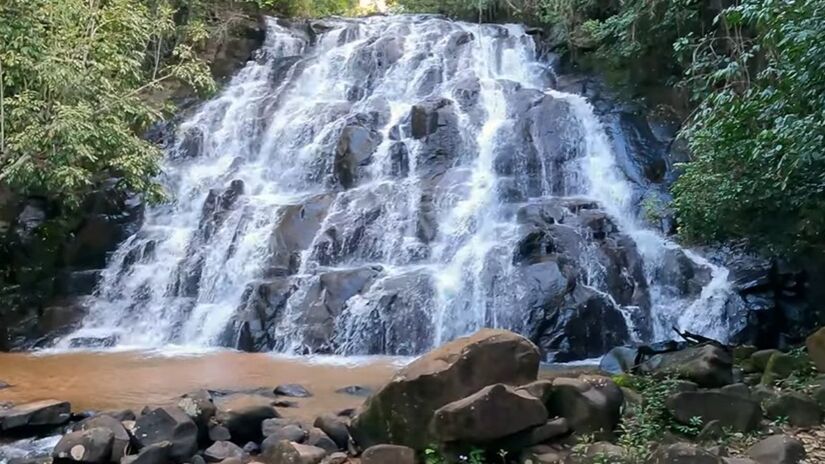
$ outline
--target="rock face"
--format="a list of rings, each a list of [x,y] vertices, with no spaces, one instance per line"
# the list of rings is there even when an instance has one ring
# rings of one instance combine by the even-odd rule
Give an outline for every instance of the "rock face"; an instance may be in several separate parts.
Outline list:
[[[705,391],[690,391],[677,393],[669,397],[666,402],[667,408],[676,419],[684,424],[689,424],[693,417],[700,417],[704,424],[713,421],[717,421],[724,427],[729,427],[735,431],[746,432],[754,430],[759,424],[762,414],[761,408],[758,402],[738,395],[734,395],[713,391],[703,390]]]
[[[90,430],[96,428],[103,428],[109,430],[112,434],[111,459],[114,462],[119,462],[122,457],[126,456],[130,446],[131,438],[127,431],[119,420],[109,415],[101,414],[85,420],[78,424],[80,430]]]
[[[470,337],[455,340],[423,356],[401,370],[387,385],[366,401],[352,421],[351,432],[356,443],[364,449],[377,444],[399,444],[422,450],[433,441],[429,426],[435,411],[445,405],[473,394],[486,386],[498,383],[509,385],[523,385],[536,379],[538,369],[539,355],[537,348],[528,340],[510,332],[495,330],[483,330]]]
[[[74,432],[64,435],[56,446],[53,452],[53,456],[56,462],[74,462],[100,464],[110,462],[112,455],[112,449],[114,437],[113,433],[109,429],[103,428],[91,428],[86,430]]]
[[[143,414],[136,419],[133,435],[136,442],[140,448],[164,442],[172,443],[168,453],[171,458],[182,462],[194,455],[198,448],[198,428],[192,419],[181,409],[177,407],[161,407],[145,410]]]
[[[436,410],[430,426],[433,436],[444,442],[482,443],[496,440],[546,422],[548,418],[548,413],[543,403],[538,399],[521,390],[517,390],[502,384],[496,384],[484,388],[476,393],[460,400],[448,404]]]
[[[68,402],[53,400],[44,400],[23,404],[7,409],[0,409],[0,430],[6,431],[26,427],[51,426],[61,425],[69,420],[70,414],[70,405]]]

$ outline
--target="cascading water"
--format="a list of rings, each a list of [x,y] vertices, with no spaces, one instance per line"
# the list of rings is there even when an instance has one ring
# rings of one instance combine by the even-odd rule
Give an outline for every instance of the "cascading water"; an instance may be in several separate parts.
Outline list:
[[[551,358],[562,360],[596,356],[617,343],[668,338],[671,325],[723,339],[732,329],[724,316],[729,292],[726,271],[644,229],[636,220],[629,181],[616,165],[608,136],[585,98],[550,89],[552,72],[538,60],[534,40],[521,26],[471,25],[428,16],[393,16],[356,20],[334,19],[299,27],[269,19],[267,40],[256,61],[249,63],[220,94],[179,127],[177,140],[166,161],[163,180],[174,202],[149,208],[140,231],[120,245],[105,272],[81,329],[58,344],[65,347],[106,341],[127,347],[226,346],[297,353],[415,354],[484,326],[507,327],[533,337]]]

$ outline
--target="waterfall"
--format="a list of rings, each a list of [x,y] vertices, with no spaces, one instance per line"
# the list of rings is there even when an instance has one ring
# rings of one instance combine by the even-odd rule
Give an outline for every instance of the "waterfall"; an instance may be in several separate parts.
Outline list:
[[[520,25],[472,25],[432,16],[412,15],[318,21],[308,27],[269,19],[267,39],[258,56],[233,78],[224,91],[178,127],[175,145],[168,151],[162,180],[173,201],[148,208],[140,230],[122,244],[110,259],[81,328],[58,343],[62,348],[112,344],[122,347],[223,346],[294,353],[415,354],[484,326],[504,327],[532,337],[551,359],[566,360],[597,356],[615,344],[671,338],[671,325],[724,340],[731,331],[727,272],[642,226],[633,203],[631,180],[617,167],[609,136],[585,97],[553,90],[553,70],[538,60],[535,42]]]

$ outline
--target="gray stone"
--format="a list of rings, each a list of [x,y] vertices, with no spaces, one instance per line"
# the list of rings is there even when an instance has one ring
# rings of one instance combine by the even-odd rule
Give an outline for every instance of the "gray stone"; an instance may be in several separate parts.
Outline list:
[[[822,412],[816,402],[808,396],[798,392],[789,391],[781,393],[776,396],[765,401],[765,415],[772,419],[787,418],[789,424],[795,427],[811,427],[819,425],[822,420]]]
[[[131,455],[123,457],[120,461],[121,464],[169,464],[171,461],[170,453],[172,446],[172,442],[164,441],[143,448],[137,455]],[[196,455],[192,460],[192,464],[205,464],[202,458]],[[196,462],[200,459],[200,463]]]
[[[639,367],[642,372],[663,376],[674,376],[694,382],[704,388],[712,388],[721,387],[733,383],[732,356],[722,348],[712,344],[700,345],[702,346],[689,347],[683,350],[670,353],[665,353],[654,356]]]
[[[747,455],[760,464],[796,464],[801,462],[806,456],[805,448],[801,442],[793,438],[783,435],[774,435],[760,441],[747,450]]]
[[[346,449],[350,437],[347,422],[339,416],[332,414],[324,414],[316,418],[313,425],[323,431],[334,441],[338,448],[342,450]]]
[[[110,430],[113,435],[111,458],[112,462],[119,462],[121,458],[128,454],[131,438],[121,421],[115,418],[105,414],[101,414],[82,421],[75,428],[75,430],[87,430],[95,428],[104,428]]]
[[[286,384],[277,386],[274,390],[274,393],[277,395],[300,398],[304,398],[311,397],[312,393],[304,387],[298,384]]]
[[[207,462],[219,462],[229,458],[240,458],[244,456],[244,450],[234,443],[227,441],[219,441],[214,443],[204,451],[203,455]]]
[[[648,461],[648,464],[723,464],[722,458],[713,454],[706,450],[701,448],[696,445],[687,443],[677,443],[669,445],[660,445],[656,450]]]
[[[55,400],[42,400],[33,402],[21,404],[7,409],[0,409],[0,430],[6,431],[24,427],[53,426],[64,424],[70,419],[70,405],[68,402]]]
[[[90,428],[90,429],[73,432],[64,435],[55,447],[52,454],[55,462],[75,462],[101,464],[110,462],[112,455],[112,447],[114,436],[111,430],[104,428]]]
[[[548,418],[548,413],[542,401],[524,392],[501,384],[496,384],[483,388],[478,392],[465,398],[448,404],[438,409],[433,416],[431,427],[433,435],[443,442],[484,443],[500,439],[535,426],[545,424]]]
[[[624,400],[622,391],[610,378],[598,376],[582,376],[577,379],[567,378],[558,378],[553,381],[554,388],[551,398],[547,404],[548,412],[552,415],[556,415],[566,418],[572,430],[577,433],[584,434],[593,433],[600,437],[611,435],[619,421],[621,408]]]
[[[262,437],[262,422],[267,419],[280,417],[272,404],[274,400],[260,395],[248,394],[237,394],[221,399],[218,403],[216,418],[230,431],[232,442],[241,445],[250,441],[259,442]]]
[[[415,451],[411,448],[403,446],[391,445],[375,445],[365,450],[361,457],[361,464],[415,464]]]
[[[761,419],[761,408],[758,402],[750,399],[735,395],[731,395],[714,391],[679,392],[667,398],[666,405],[670,413],[681,423],[690,424],[693,417],[699,417],[705,424],[716,419],[724,427],[729,427],[736,431],[747,432],[756,429]]]
[[[136,419],[133,433],[134,439],[140,448],[162,442],[170,442],[169,456],[173,459],[180,461],[190,458],[198,450],[198,428],[192,419],[179,407],[173,406],[171,407],[147,408],[141,416]]]
[[[266,448],[262,451],[261,458],[268,464],[318,464],[328,454],[325,450],[315,447],[291,442],[283,440],[277,443],[273,447]]]

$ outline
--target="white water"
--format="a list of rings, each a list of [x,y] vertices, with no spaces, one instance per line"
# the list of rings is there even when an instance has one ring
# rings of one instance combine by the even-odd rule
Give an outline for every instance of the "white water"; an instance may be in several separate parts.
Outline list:
[[[724,340],[732,328],[722,321],[728,295],[727,272],[690,252],[689,259],[712,270],[712,279],[697,298],[673,297],[655,282],[665,250],[677,246],[642,226],[635,216],[629,180],[616,166],[609,138],[585,98],[548,89],[545,66],[537,61],[534,40],[519,26],[495,27],[450,22],[436,18],[404,16],[332,21],[314,45],[303,36],[270,20],[268,36],[259,59],[248,64],[220,94],[179,127],[179,141],[164,166],[164,182],[175,202],[150,208],[140,231],[121,245],[111,260],[81,329],[59,343],[63,349],[80,339],[115,336],[119,347],[212,346],[227,343],[226,332],[243,305],[246,286],[285,273],[270,264],[280,250],[271,244],[273,231],[290,216],[293,207],[314,198],[328,198],[329,208],[312,237],[300,235],[298,269],[286,272],[294,288],[273,329],[273,348],[288,353],[310,352],[307,307],[322,273],[382,266],[373,284],[348,299],[335,320],[332,352],[349,355],[373,353],[377,337],[396,354],[409,355],[487,325],[527,331],[520,303],[526,290],[513,263],[513,248],[520,235],[511,204],[500,195],[504,180],[496,172],[496,161],[508,147],[520,115],[511,111],[514,84],[568,103],[577,128],[565,136],[578,140],[580,156],[559,172],[539,148],[541,171],[518,170],[516,187],[532,201],[556,195],[590,198],[599,202],[624,232],[632,237],[644,258],[652,303],[653,339],[671,338],[671,325]],[[425,97],[456,99],[454,91],[468,78],[479,81],[478,103],[465,110],[455,103],[457,124],[449,160],[437,175],[426,174],[441,162],[429,157],[426,144],[401,131],[400,138],[409,154],[408,177],[393,173],[392,130]],[[378,115],[374,128],[382,140],[350,189],[341,189],[334,177],[334,148],[343,129],[357,115]],[[243,192],[216,216],[204,209],[235,180],[243,181]],[[437,229],[434,239],[422,239],[419,233],[425,196]],[[320,251],[335,227],[342,249],[327,254]],[[395,320],[427,319],[421,330],[392,326]],[[399,305],[389,314],[381,296],[392,293]],[[200,140],[200,153],[190,158],[191,140]],[[470,34],[470,43],[456,45],[457,39]],[[583,283],[605,291],[585,276]],[[537,190],[526,186],[536,180]]]

